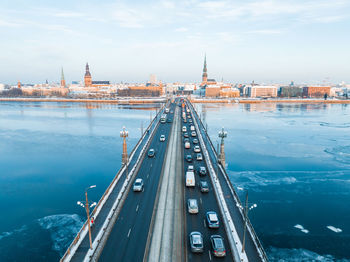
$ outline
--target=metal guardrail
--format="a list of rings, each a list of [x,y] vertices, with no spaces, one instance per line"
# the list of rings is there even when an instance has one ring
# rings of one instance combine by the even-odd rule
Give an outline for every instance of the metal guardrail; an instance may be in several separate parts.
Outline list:
[[[264,249],[252,225],[249,218],[247,218],[247,227],[249,230],[253,240],[258,249],[259,254],[264,261],[268,261],[268,259]],[[233,195],[237,203],[242,206],[242,204],[238,195],[234,189],[234,188],[227,174],[225,169],[222,167],[221,163],[217,162],[217,164],[222,172],[231,192]],[[191,106],[194,113],[195,111],[197,121],[199,121],[207,137],[210,138],[209,135],[204,127],[204,125],[202,121],[199,117],[197,112],[191,103],[189,103]],[[211,148],[216,155],[218,155],[218,152],[216,152],[215,148],[212,143],[211,139],[206,139],[209,141]],[[244,219],[244,214],[243,214],[241,209],[238,209],[242,216],[243,221]]]
[[[70,245],[67,249],[65,253],[60,260],[60,262],[61,262],[65,261],[68,257],[74,255],[75,252],[82,240],[85,236],[87,233],[87,225],[88,221],[86,220],[82,227],[79,231],[74,239]],[[100,210],[105,202],[105,199],[107,195],[109,196],[112,191],[111,188],[115,186],[117,181],[119,180],[121,174],[125,171],[126,167],[127,166],[123,165],[107,188],[98,203],[93,210],[91,214],[91,216],[97,217]],[[159,111],[155,117],[151,122],[136,145],[133,149],[130,154],[130,159],[129,157],[128,162],[130,162],[138,148],[147,134],[147,130],[149,130],[157,119],[164,109],[166,105],[166,103]],[[135,166],[138,165],[136,161]]]

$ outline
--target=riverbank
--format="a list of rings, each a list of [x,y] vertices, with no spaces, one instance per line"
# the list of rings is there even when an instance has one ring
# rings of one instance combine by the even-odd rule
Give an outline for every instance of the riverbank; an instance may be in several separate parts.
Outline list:
[[[29,98],[19,97],[17,98],[0,98],[0,102],[12,102],[10,101],[19,102],[67,102],[90,103],[99,103],[122,104],[145,104],[162,103],[166,102],[167,98],[166,97],[152,98],[130,98],[108,99],[85,99],[63,98]],[[246,104],[259,103],[312,103],[335,104],[350,104],[350,100],[327,99],[329,100],[319,99],[210,99],[192,98],[189,100],[193,103],[242,103]]]

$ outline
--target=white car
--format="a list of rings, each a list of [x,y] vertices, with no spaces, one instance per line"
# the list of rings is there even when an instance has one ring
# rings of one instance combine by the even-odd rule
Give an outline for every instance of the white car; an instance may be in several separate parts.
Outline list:
[[[191,134],[192,137],[196,137],[196,132],[194,131],[192,131]]]
[[[198,145],[194,147],[194,152],[199,153],[201,151],[199,146]]]
[[[165,141],[165,135],[161,135],[160,137],[160,141],[163,142]]]
[[[198,208],[198,204],[196,199],[188,199],[188,212],[191,214],[197,214],[199,212]]]
[[[143,182],[144,181],[140,178],[137,178],[134,183],[133,187],[133,191],[138,192],[139,192],[143,191],[143,185],[144,187]]]

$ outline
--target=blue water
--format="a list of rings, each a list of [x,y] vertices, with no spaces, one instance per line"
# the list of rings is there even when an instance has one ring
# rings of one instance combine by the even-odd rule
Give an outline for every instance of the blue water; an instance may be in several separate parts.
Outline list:
[[[225,142],[226,161],[228,173],[241,198],[244,199],[244,192],[240,188],[248,190],[250,204],[257,203],[258,207],[250,211],[249,216],[264,246],[271,261],[350,261],[350,107],[346,105],[286,104],[212,104],[200,105],[196,105],[208,125],[208,130],[214,144],[218,141],[217,133],[223,125],[228,132]],[[75,203],[84,198],[84,188],[95,183],[97,187],[89,191],[89,197],[93,202],[98,200],[120,167],[122,144],[119,132],[124,124],[129,131],[129,152],[141,135],[141,122],[145,128],[158,105],[146,105],[124,106],[101,104],[67,103],[2,102],[0,106],[0,201],[3,213],[0,217],[0,261],[58,261],[81,226],[85,217],[85,211]],[[327,228],[328,225],[343,230],[337,233]]]
[[[225,140],[226,166],[228,173],[242,200],[246,197],[244,190],[248,190],[250,204],[256,203],[258,207],[250,211],[249,216],[264,246],[271,261],[350,261],[350,105],[284,104],[233,104],[227,105],[195,105],[208,126],[208,130],[214,144],[219,142],[218,133],[223,126],[229,134]],[[332,226],[343,231],[337,233],[326,227]]]
[[[141,124],[144,128],[149,124],[150,114],[155,115],[155,108],[160,105],[147,105],[123,106],[103,104],[63,103],[38,103],[2,102],[0,106],[0,199],[2,213],[0,217],[0,261],[58,261],[81,226],[86,211],[75,203],[79,200],[84,200],[84,190],[87,186],[97,184],[96,188],[89,191],[89,197],[91,201],[98,201],[121,165],[122,141],[119,133],[124,124],[129,132],[128,142],[129,152],[134,147],[141,135]]]

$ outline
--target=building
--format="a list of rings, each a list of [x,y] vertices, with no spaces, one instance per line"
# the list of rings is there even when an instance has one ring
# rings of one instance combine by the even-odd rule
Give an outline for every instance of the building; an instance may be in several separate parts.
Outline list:
[[[265,86],[255,85],[245,86],[247,93],[247,95],[252,98],[259,97],[263,98],[270,97],[277,97],[277,87],[275,86]]]
[[[281,87],[280,96],[283,97],[302,97],[303,93],[303,89],[301,87],[293,86],[283,86]]]
[[[163,95],[163,88],[162,84],[158,84],[160,85],[138,85],[128,86],[124,88],[120,89],[117,90],[117,92],[118,96],[133,97],[158,97],[162,95]]]
[[[206,84],[207,82],[208,75],[207,72],[207,65],[206,60],[206,56],[205,54],[204,64],[202,78],[202,84]]]
[[[330,96],[330,92],[331,88],[330,86],[305,86],[307,87],[303,87],[303,96],[313,98],[323,98],[325,95]]]
[[[89,87],[92,86],[92,80],[91,75],[89,70],[89,66],[87,62],[86,66],[86,70],[84,78],[84,85],[85,87]]]

